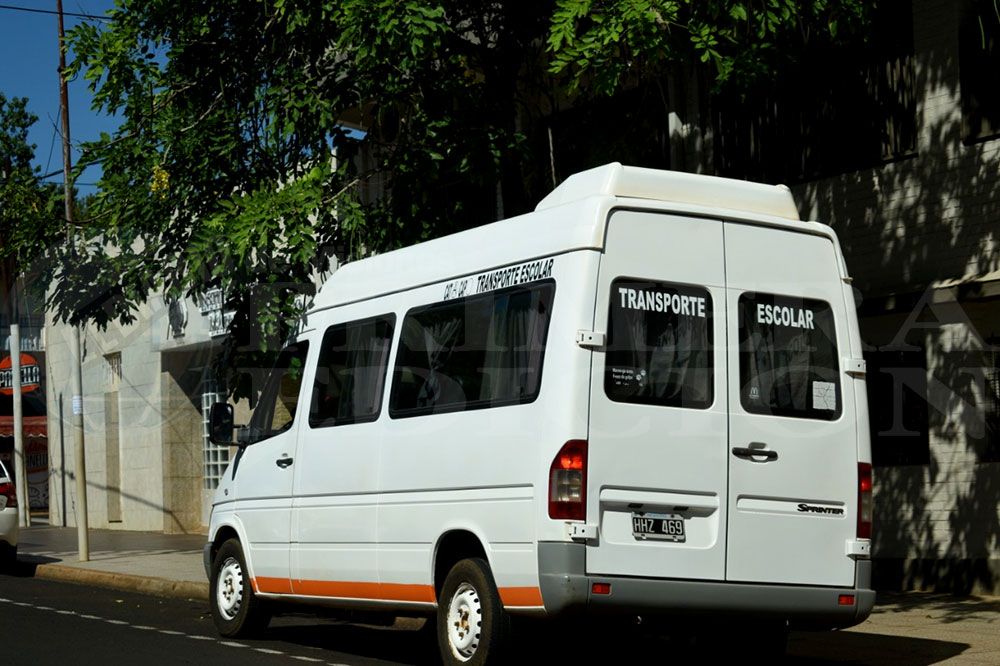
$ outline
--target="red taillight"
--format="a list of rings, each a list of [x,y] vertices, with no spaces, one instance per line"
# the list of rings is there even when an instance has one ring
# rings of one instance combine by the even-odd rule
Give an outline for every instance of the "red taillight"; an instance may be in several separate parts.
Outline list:
[[[8,482],[6,483],[0,483],[0,496],[6,497],[5,507],[18,507],[15,485]]]
[[[838,596],[838,605],[845,606],[853,606],[855,601],[855,595],[849,595],[843,594]]]
[[[870,539],[872,534],[873,506],[873,491],[872,466],[868,463],[858,463],[858,509],[857,538]]]
[[[549,499],[549,517],[555,519],[586,520],[586,486],[587,440],[572,440],[565,443],[553,461],[550,468]]]

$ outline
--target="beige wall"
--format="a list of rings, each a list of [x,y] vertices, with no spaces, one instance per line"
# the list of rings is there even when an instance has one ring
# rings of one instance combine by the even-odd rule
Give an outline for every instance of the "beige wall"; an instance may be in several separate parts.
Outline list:
[[[83,344],[84,419],[89,519],[90,527],[148,531],[193,532],[202,530],[202,445],[200,403],[201,368],[207,361],[211,346],[205,341],[179,350],[160,352],[166,328],[155,325],[162,319],[163,302],[155,298],[138,312],[136,324],[129,326],[110,324],[104,332],[88,326]],[[72,391],[70,383],[70,328],[48,319],[46,335],[48,366],[47,398],[49,407],[50,475],[50,514],[53,524],[76,525],[74,443],[72,429]],[[118,396],[119,474],[109,473],[106,428],[109,421],[105,412],[108,394],[115,390]],[[116,477],[120,490],[121,521],[109,521],[108,481],[115,485]],[[121,354],[121,378],[116,383],[109,375],[105,355]],[[168,344],[175,349],[182,340],[171,338]]]

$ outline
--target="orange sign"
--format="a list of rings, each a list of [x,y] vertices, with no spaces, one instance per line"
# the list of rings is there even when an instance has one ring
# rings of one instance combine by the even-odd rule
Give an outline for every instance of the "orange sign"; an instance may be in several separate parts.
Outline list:
[[[34,357],[22,352],[20,356],[21,372],[21,386],[23,394],[40,389],[41,371]],[[13,381],[12,358],[8,355],[0,363],[0,393],[7,395],[13,395]]]

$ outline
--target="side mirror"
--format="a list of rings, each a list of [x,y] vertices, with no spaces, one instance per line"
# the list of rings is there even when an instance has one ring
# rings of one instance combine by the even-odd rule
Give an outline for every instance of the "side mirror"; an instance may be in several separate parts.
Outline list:
[[[234,421],[234,413],[233,406],[224,402],[221,402],[212,404],[210,412],[210,439],[214,444],[223,445],[231,445],[235,442],[233,441]]]

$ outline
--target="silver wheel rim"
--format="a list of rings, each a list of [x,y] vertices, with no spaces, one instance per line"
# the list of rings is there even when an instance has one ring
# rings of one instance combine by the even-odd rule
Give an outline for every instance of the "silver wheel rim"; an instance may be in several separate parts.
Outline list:
[[[221,566],[216,585],[216,600],[220,613],[225,620],[230,621],[236,618],[241,606],[243,594],[243,573],[239,561],[233,557],[228,557]]]
[[[482,611],[479,595],[473,586],[467,583],[461,583],[450,601],[447,618],[447,627],[450,650],[459,661],[468,661],[475,653],[479,645],[482,620]]]

